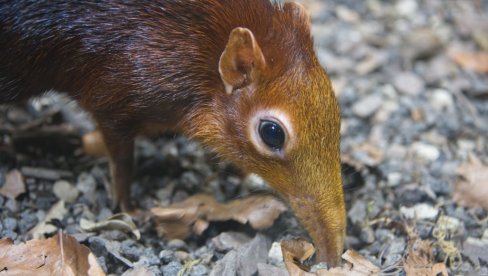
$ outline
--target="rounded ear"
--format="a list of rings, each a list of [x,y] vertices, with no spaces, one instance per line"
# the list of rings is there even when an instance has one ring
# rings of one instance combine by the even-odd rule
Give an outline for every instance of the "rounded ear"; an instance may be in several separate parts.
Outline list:
[[[252,83],[255,79],[257,75],[265,66],[265,59],[261,50],[252,32],[246,28],[239,27],[232,30],[225,49],[222,54],[219,61],[219,72],[227,93],[230,94],[234,89],[244,87]]]

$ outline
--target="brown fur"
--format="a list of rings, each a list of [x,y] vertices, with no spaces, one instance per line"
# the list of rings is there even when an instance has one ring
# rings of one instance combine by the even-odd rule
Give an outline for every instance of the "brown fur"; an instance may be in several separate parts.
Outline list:
[[[133,159],[133,142],[135,135],[157,126],[182,132],[190,137],[197,139],[223,157],[233,161],[244,170],[258,173],[288,200],[319,249],[319,259],[337,265],[342,251],[346,223],[340,172],[339,147],[339,109],[328,77],[317,61],[310,36],[309,18],[301,6],[289,3],[280,8],[265,0],[162,0],[149,2],[129,1],[16,1],[4,1],[0,6],[0,104],[23,100],[51,89],[67,92],[95,117],[104,136],[110,153],[114,200],[124,208],[129,208],[129,191]],[[293,124],[296,142],[283,158],[264,156],[255,149],[245,134],[250,115],[259,108],[277,108],[288,113]],[[228,42],[230,33],[239,26],[251,31],[266,63],[257,69],[252,61],[243,70],[254,70],[251,79],[237,77],[230,95],[226,93],[219,71],[219,60]]]

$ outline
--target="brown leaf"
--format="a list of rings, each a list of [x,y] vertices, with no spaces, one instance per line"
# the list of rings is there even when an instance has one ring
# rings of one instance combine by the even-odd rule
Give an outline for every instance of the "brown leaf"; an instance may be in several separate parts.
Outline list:
[[[329,269],[321,269],[317,271],[317,276],[360,276],[379,275],[381,269],[379,268],[357,252],[353,250],[347,250],[341,257],[348,262],[342,267],[337,267]]]
[[[282,246],[283,259],[286,267],[290,275],[309,276],[355,276],[378,275],[380,271],[380,269],[360,254],[353,250],[347,250],[341,257],[348,262],[342,267],[338,267],[327,269],[320,269],[315,273],[307,272],[310,270],[300,262],[302,262],[310,257],[315,251],[312,245],[304,240],[299,239],[297,240],[284,240],[281,242]]]
[[[15,199],[18,196],[26,191],[25,189],[25,185],[22,174],[17,170],[15,169],[6,174],[4,185],[0,188],[0,194],[1,194],[11,199]]]
[[[454,189],[453,198],[458,204],[469,207],[481,207],[488,211],[488,166],[477,163],[464,163],[457,169],[458,179]]]
[[[315,274],[307,272],[309,269],[305,266],[300,263],[312,256],[314,254],[315,250],[312,244],[302,239],[296,239],[294,240],[282,240],[281,244],[283,259],[286,268],[291,275],[310,276]]]
[[[480,73],[488,73],[488,52],[467,52],[451,49],[448,53],[449,57],[455,62],[465,69],[471,70]]]
[[[181,202],[173,204],[168,207],[158,207],[151,210],[158,224],[158,232],[170,239],[175,238],[184,239],[193,233],[200,234],[208,227],[209,222],[214,221],[218,221],[235,220],[243,224],[248,223],[255,229],[263,229],[271,226],[276,218],[287,209],[285,205],[274,197],[267,195],[257,195],[231,201],[228,203],[218,203],[212,196],[200,194],[191,197]]]
[[[433,251],[431,243],[420,239],[417,234],[412,231],[411,229],[407,229],[408,233],[409,239],[407,247],[407,253],[406,257],[404,261],[404,269],[407,276],[437,276],[440,272],[442,276],[448,276],[447,270],[444,263],[434,263]]]
[[[139,230],[133,221],[131,216],[126,213],[119,213],[105,219],[105,220],[99,222],[95,222],[82,218],[80,221],[80,228],[85,231],[92,232],[90,231],[111,230],[118,230],[127,233],[132,233],[137,240],[141,239],[140,238],[140,232]]]
[[[373,275],[379,273],[380,269],[379,268],[357,252],[353,250],[347,250],[342,256],[343,259],[347,261],[353,265],[351,272],[359,273],[356,275]]]
[[[310,243],[302,239],[298,239],[294,240],[283,240],[281,243],[283,256],[285,256],[285,252],[287,254],[288,254],[298,261],[302,262],[307,259],[311,257],[315,252],[314,246]]]
[[[53,237],[46,240],[32,240],[20,244],[14,245],[12,240],[8,239],[4,239],[0,240],[0,275],[89,275],[94,276],[105,275],[96,261],[95,257],[86,246],[80,244],[72,237],[68,235],[58,234]]]

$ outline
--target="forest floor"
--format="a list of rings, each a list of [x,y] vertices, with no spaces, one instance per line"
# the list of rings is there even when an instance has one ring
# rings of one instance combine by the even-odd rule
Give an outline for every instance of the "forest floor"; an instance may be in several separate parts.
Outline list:
[[[348,214],[346,248],[355,250],[380,269],[379,274],[412,275],[422,265],[426,276],[438,262],[445,266],[450,275],[488,275],[488,1],[401,0],[393,1],[369,0],[332,0],[322,1],[302,0],[303,4],[311,11],[312,29],[318,57],[331,78],[342,109],[342,152],[344,185]],[[48,95],[22,106],[0,106],[0,238],[11,238],[17,242],[54,235],[61,228],[93,252],[106,274],[136,273],[135,269],[160,275],[234,275],[237,270],[266,275],[287,275],[278,244],[280,240],[307,236],[290,210],[284,211],[269,228],[260,231],[233,221],[208,222],[199,234],[192,234],[186,239],[162,239],[155,219],[139,221],[135,225],[113,222],[92,231],[83,231],[79,221],[100,222],[113,215],[105,188],[109,182],[107,159],[88,156],[82,150],[82,136],[95,128],[91,120],[72,103],[60,95]],[[152,138],[140,137],[136,145],[136,174],[132,188],[132,198],[143,211],[178,202],[203,192],[223,202],[252,195],[272,194],[272,190],[256,176],[243,174],[229,163],[217,159],[215,155],[202,149],[198,143],[177,135],[170,134]],[[17,194],[4,188],[9,181],[25,187]]]

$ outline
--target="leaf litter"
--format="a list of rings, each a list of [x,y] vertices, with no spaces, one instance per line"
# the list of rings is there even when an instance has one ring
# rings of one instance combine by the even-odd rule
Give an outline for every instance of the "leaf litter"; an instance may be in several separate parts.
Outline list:
[[[189,236],[193,233],[200,235],[206,230],[210,222],[234,220],[242,224],[248,223],[253,228],[258,230],[270,227],[278,216],[288,208],[283,203],[271,195],[254,195],[243,198],[232,200],[227,203],[218,203],[214,197],[204,194],[198,194],[188,198],[181,202],[175,203],[167,207],[160,207],[152,208],[151,210],[157,225],[158,233],[163,236],[170,239],[183,239]]]
[[[78,243],[72,236],[59,233],[53,237],[45,240],[34,239],[24,243],[14,244],[12,240],[8,238],[0,240],[0,275],[58,275],[69,276],[80,275],[99,276],[106,275],[98,264],[95,257],[87,247]]]

